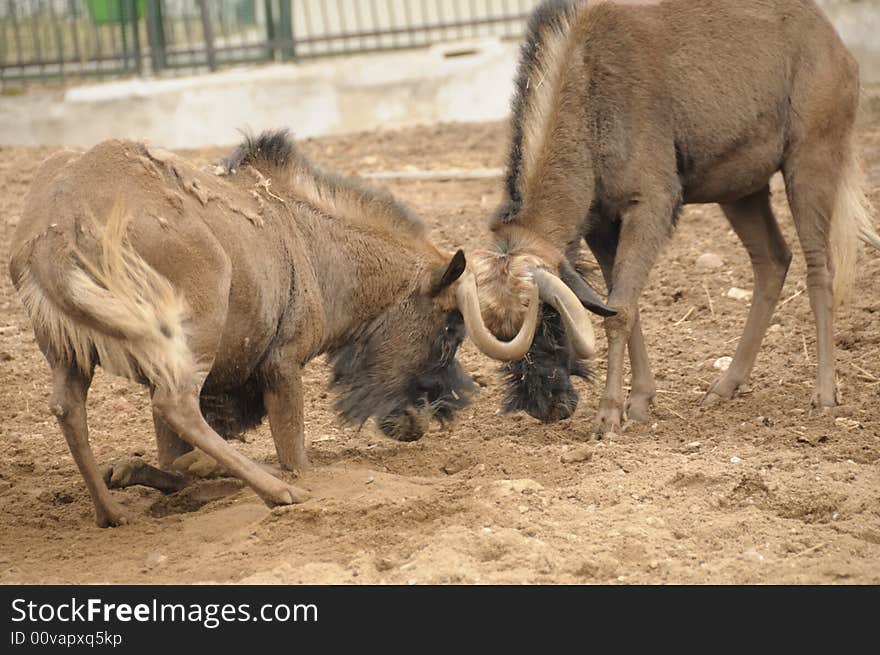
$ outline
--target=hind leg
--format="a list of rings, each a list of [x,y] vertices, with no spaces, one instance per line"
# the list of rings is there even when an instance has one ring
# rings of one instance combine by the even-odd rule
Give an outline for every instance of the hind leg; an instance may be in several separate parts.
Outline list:
[[[780,295],[791,260],[791,254],[781,233],[771,208],[769,186],[757,193],[734,203],[722,205],[723,210],[734,230],[747,250],[752,265],[755,291],[744,331],[729,368],[712,386],[701,403],[706,406],[734,397],[738,389],[747,382]]]
[[[161,417],[180,437],[192,446],[202,450],[237,477],[249,485],[269,506],[302,502],[308,498],[307,492],[276,478],[232,447],[209,426],[200,412],[199,406],[198,391],[176,391],[157,389],[153,399],[154,406]]]
[[[835,200],[841,157],[834,147],[819,143],[797,150],[785,166],[784,172],[789,202],[807,265],[807,287],[816,326],[818,369],[813,403],[814,407],[831,408],[838,404],[836,383],[833,323],[834,302],[833,289],[834,269],[830,249],[830,226]]]
[[[86,407],[87,394],[92,378],[91,372],[85,373],[74,366],[54,361],[50,358],[50,365],[52,370],[53,390],[50,402],[50,411],[57,419],[75,461],[85,482],[94,504],[96,524],[100,527],[120,526],[128,522],[122,507],[112,497],[97,466],[89,442]]]
[[[104,468],[102,473],[105,483],[112,488],[124,488],[129,486],[140,485],[150,487],[166,493],[178,492],[188,484],[188,477],[175,470],[174,463],[183,455],[192,451],[192,447],[184,441],[163,421],[153,408],[153,418],[157,444],[159,468],[150,465],[139,457],[132,457],[114,462]],[[186,469],[186,473],[192,472]]]
[[[165,470],[171,470],[175,461],[182,456],[192,451],[192,446],[178,436],[153,408],[152,412],[157,446],[159,467]]]

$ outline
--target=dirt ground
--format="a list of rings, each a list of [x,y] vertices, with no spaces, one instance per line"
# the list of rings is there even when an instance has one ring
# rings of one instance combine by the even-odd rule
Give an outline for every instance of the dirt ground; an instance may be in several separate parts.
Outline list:
[[[7,275],[9,240],[37,165],[52,149],[0,148],[0,448],[0,583],[713,583],[880,584],[880,418],[875,414],[880,386],[880,255],[865,256],[853,305],[838,320],[837,339],[842,406],[835,418],[809,410],[815,370],[814,327],[804,284],[804,267],[780,184],[775,183],[774,205],[796,257],[754,374],[751,391],[726,405],[702,412],[697,403],[715,376],[714,360],[732,354],[746,317],[748,302],[724,297],[730,287],[752,288],[747,255],[715,206],[689,206],[642,299],[643,321],[659,389],[654,421],[598,441],[590,434],[600,386],[577,383],[582,400],[573,419],[545,426],[524,415],[501,415],[498,367],[466,343],[461,358],[480,383],[481,393],[450,430],[434,430],[416,443],[391,442],[368,424],[361,431],[341,424],[330,410],[327,368],[321,359],[307,367],[307,436],[313,467],[300,481],[314,496],[302,506],[270,510],[236,480],[207,480],[171,497],[140,487],[113,492],[134,519],[127,527],[103,530],[94,526],[92,504],[48,407],[49,373]],[[503,166],[504,124],[442,126],[305,141],[302,146],[324,166],[354,173],[416,169],[475,168]],[[430,223],[441,246],[474,248],[484,236],[484,220],[500,201],[500,181],[396,181],[387,185]],[[101,463],[139,453],[155,463],[156,454],[146,390],[98,372],[89,401],[92,445]],[[868,164],[870,195],[880,208],[880,88],[866,92],[859,139]],[[252,458],[271,463],[276,459],[266,425],[235,446]],[[694,260],[705,251],[720,254],[725,266],[708,274],[696,271]],[[213,161],[228,148],[186,153],[199,162]],[[586,461],[562,463],[565,452],[588,448]],[[604,338],[600,328],[596,378],[604,376]]]

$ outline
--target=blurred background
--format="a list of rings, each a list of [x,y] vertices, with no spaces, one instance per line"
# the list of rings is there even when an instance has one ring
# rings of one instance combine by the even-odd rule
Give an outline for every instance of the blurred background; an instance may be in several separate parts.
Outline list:
[[[230,129],[246,125],[255,129],[286,123],[303,137],[436,121],[496,120],[505,116],[518,43],[535,0],[0,0],[0,143],[28,144],[89,145],[106,136],[147,137],[175,147],[192,147],[231,140]],[[880,82],[880,0],[826,0],[821,3],[861,62],[864,82]],[[187,127],[173,127],[168,121],[188,121]]]

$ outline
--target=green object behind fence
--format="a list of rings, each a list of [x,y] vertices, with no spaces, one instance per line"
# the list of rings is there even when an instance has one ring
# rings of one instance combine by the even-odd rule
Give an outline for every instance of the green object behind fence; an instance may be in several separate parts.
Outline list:
[[[116,23],[123,19],[130,19],[131,0],[87,0],[87,4],[93,20],[97,24]],[[137,18],[142,18],[145,14],[146,0],[137,0],[136,4],[137,12]]]

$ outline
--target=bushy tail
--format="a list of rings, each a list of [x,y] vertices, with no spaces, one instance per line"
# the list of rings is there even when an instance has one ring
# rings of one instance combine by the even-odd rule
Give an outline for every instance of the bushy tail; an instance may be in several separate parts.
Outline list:
[[[880,238],[873,224],[872,217],[872,206],[864,191],[864,176],[861,164],[853,147],[851,156],[845,161],[839,181],[831,227],[831,254],[835,272],[834,281],[834,291],[835,305],[839,306],[848,300],[855,278],[861,241],[880,250]]]
[[[99,256],[93,261],[74,248],[75,265],[67,265],[63,302],[57,303],[43,290],[49,286],[40,283],[34,270],[27,268],[19,284],[19,292],[38,333],[45,336],[54,351],[85,370],[90,369],[95,353],[103,367],[112,373],[134,379],[145,378],[160,388],[186,389],[194,380],[195,362],[188,346],[184,328],[187,311],[185,302],[168,281],[141,258],[125,237],[128,215],[117,205],[104,227]],[[76,311],[65,311],[64,305],[72,306]]]

